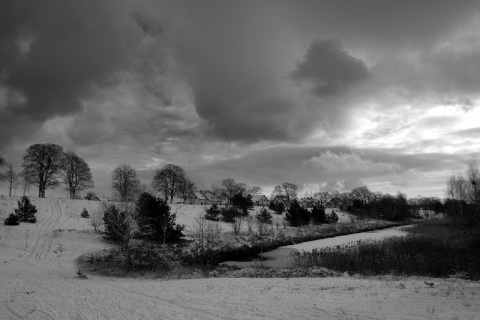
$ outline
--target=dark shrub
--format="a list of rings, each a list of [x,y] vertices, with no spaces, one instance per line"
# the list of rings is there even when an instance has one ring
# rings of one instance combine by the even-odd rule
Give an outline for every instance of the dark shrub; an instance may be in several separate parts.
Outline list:
[[[106,209],[104,213],[104,221],[105,233],[103,237],[108,240],[119,242],[123,241],[124,231],[126,229],[125,224],[125,213],[119,211],[115,205],[109,205]]]
[[[90,191],[88,192],[87,193],[85,197],[86,200],[98,200],[98,198],[94,192]]]
[[[213,204],[212,204],[210,208],[206,209],[205,208],[206,213],[204,217],[205,219],[214,221],[218,221],[220,218],[220,209],[219,209],[217,204],[215,203]]]
[[[339,218],[335,211],[333,209],[332,212],[326,216],[327,218],[327,223],[332,224],[333,224],[338,222]]]
[[[234,207],[230,207],[228,208],[222,208],[221,211],[222,220],[225,222],[234,222],[234,220],[235,218],[243,215],[243,213],[238,210],[238,209]]]
[[[138,226],[140,231],[144,236],[153,238],[164,242],[171,241],[175,241],[182,237],[185,226],[176,224],[176,214],[170,212],[170,207],[164,200],[155,197],[150,194],[145,192],[140,195],[136,203],[136,208],[138,215]]]
[[[318,225],[327,223],[327,216],[325,212],[325,208],[323,206],[319,205],[314,205],[311,212],[312,223]]]
[[[20,222],[28,222],[35,223],[36,219],[35,215],[37,212],[37,210],[35,206],[31,204],[30,200],[27,196],[23,196],[18,202],[18,209],[15,209],[15,212],[18,217]]]
[[[285,219],[289,225],[295,227],[299,227],[304,225],[308,225],[310,221],[310,214],[306,208],[302,207],[298,201],[297,200],[293,200],[286,214]]]
[[[238,210],[236,211],[241,211],[244,215],[248,215],[249,211],[253,209],[254,205],[252,200],[250,196],[244,196],[240,193],[233,195],[232,202],[232,206],[236,208]]]
[[[269,208],[275,212],[275,213],[280,215],[281,214],[285,211],[285,207],[283,203],[281,202],[278,203],[270,202]]]
[[[5,225],[19,225],[19,220],[18,215],[12,213],[5,219],[4,220]]]
[[[262,208],[258,214],[256,214],[255,219],[259,222],[269,224],[273,223],[272,222],[272,216],[270,212],[266,208]]]
[[[81,213],[81,217],[84,218],[89,218],[89,214],[87,210],[86,209],[85,207]]]

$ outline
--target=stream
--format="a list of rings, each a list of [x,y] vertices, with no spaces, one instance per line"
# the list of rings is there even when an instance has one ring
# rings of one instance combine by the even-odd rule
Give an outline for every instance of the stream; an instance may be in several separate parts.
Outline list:
[[[403,236],[407,234],[407,232],[400,230],[410,226],[399,226],[401,227],[396,227],[384,229],[339,236],[330,238],[315,240],[277,248],[277,249],[261,254],[262,257],[268,259],[263,261],[245,261],[247,262],[229,261],[223,262],[222,264],[244,268],[249,267],[262,266],[282,268],[290,267],[291,262],[290,255],[292,252],[305,251],[310,251],[316,248],[321,248],[341,245],[362,240],[376,240],[396,236]]]

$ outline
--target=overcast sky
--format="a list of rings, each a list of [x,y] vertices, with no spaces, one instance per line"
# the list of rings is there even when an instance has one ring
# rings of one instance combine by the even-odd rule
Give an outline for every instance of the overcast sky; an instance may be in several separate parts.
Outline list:
[[[22,153],[33,143],[55,143],[82,156],[91,167],[98,195],[110,196],[111,173],[116,164],[127,163],[135,168],[144,184],[150,185],[155,170],[168,163],[180,165],[200,189],[208,188],[228,177],[253,185],[262,186],[266,195],[270,195],[274,185],[287,181],[299,184],[301,191],[332,190],[345,191],[364,184],[373,191],[444,197],[446,181],[450,175],[463,172],[469,159],[480,159],[480,1],[367,1],[280,1],[204,1],[161,1],[1,0],[0,5],[0,155],[14,162],[20,171]],[[39,194],[33,187],[31,195]]]

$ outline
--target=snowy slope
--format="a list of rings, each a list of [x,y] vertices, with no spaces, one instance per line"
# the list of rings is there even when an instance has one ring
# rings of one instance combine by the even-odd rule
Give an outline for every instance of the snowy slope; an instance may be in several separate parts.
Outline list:
[[[219,278],[165,281],[160,279],[113,278],[88,274],[86,279],[77,279],[74,260],[82,253],[108,247],[101,237],[93,233],[87,219],[79,218],[83,207],[93,211],[99,203],[58,199],[32,199],[33,203],[39,208],[37,224],[22,223],[18,226],[0,226],[0,319],[475,319],[480,313],[480,284],[456,279],[445,280],[412,278],[360,278],[352,277],[288,279],[223,279]],[[16,207],[16,199],[8,198],[0,201],[0,215],[2,219]],[[192,208],[178,207],[178,222],[187,224],[195,213]],[[425,284],[425,280],[435,283],[433,287]]]

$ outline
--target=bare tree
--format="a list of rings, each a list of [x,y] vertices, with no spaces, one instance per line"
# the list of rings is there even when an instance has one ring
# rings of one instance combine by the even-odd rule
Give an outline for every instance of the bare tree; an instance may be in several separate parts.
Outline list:
[[[207,269],[214,263],[218,256],[218,254],[215,250],[221,243],[221,234],[222,230],[217,222],[211,221],[204,218],[203,213],[199,213],[194,219],[193,228],[193,251],[195,255],[196,259],[204,265],[205,269]]]
[[[19,173],[17,173],[14,169],[13,163],[11,162],[7,162],[5,166],[6,166],[6,170],[5,171],[2,175],[2,179],[6,181],[8,183],[9,193],[10,198],[12,195],[12,189],[17,186],[16,185],[19,178]]]
[[[289,201],[294,200],[297,196],[297,192],[298,186],[293,183],[285,182],[280,185],[275,186],[273,191],[272,196],[273,197],[277,195],[282,195],[286,196]]]
[[[195,183],[193,182],[189,179],[185,177],[181,182],[179,186],[179,194],[183,199],[185,202],[191,192],[195,191],[196,189]]]
[[[30,191],[30,187],[31,185],[29,181],[26,178],[23,172],[22,171],[19,175],[19,184],[22,188],[23,192],[23,196],[24,196]]]
[[[466,177],[461,175],[455,176],[451,176],[447,183],[447,187],[446,194],[449,199],[446,203],[447,209],[451,215],[461,223],[470,226],[480,223],[480,170],[477,161],[470,161],[467,166]]]
[[[3,157],[1,155],[0,158],[0,167],[4,165],[5,165],[5,161]]]
[[[66,185],[66,190],[68,190],[70,199],[74,199],[79,191],[94,187],[94,183],[92,178],[92,174],[90,168],[84,159],[83,159],[73,152],[72,151],[68,151],[64,153],[64,159],[62,167],[63,172],[64,176],[64,182]]]
[[[126,164],[121,164],[115,168],[112,173],[112,187],[116,195],[120,201],[125,202],[134,199],[139,189],[140,181],[137,177],[136,171],[130,166]]]
[[[89,216],[91,225],[93,226],[94,230],[95,233],[99,233],[99,229],[103,224],[104,220],[103,219],[105,210],[107,209],[108,205],[106,202],[102,201],[98,209],[93,211]]]
[[[234,196],[235,195],[239,193],[243,193],[245,189],[245,184],[241,183],[237,183],[234,178],[227,178],[222,180],[221,184],[223,188],[223,193],[227,196],[228,200],[228,204],[230,205]]]
[[[329,192],[317,192],[314,194],[314,198],[317,199],[320,205],[325,207],[328,202],[332,199],[332,197]]]
[[[38,185],[39,191],[39,197],[44,198],[46,189],[58,187],[59,183],[58,179],[60,178],[63,161],[63,148],[57,145],[48,143],[46,144],[35,144],[29,147],[23,157],[23,165],[22,163],[24,178],[31,184]]]
[[[470,161],[468,164],[467,170],[468,190],[468,196],[470,201],[475,204],[477,208],[480,204],[480,170],[477,161]]]
[[[157,170],[153,179],[152,186],[158,191],[164,194],[164,198],[166,202],[170,197],[170,203],[172,203],[174,196],[180,194],[180,188],[185,179],[185,171],[180,167],[176,165],[172,164],[168,164]]]
[[[258,186],[250,186],[246,187],[246,193],[252,196],[252,197],[262,192],[262,188]]]

